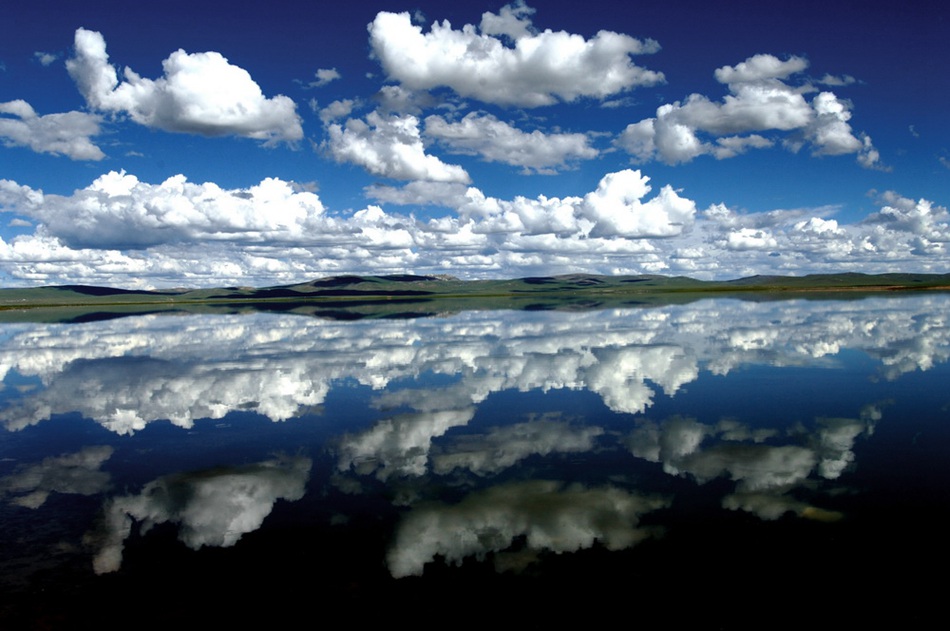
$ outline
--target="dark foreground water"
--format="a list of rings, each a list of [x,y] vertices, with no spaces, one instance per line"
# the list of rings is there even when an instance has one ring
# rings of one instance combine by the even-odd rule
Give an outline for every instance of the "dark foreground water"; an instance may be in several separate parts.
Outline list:
[[[196,625],[396,626],[433,627],[478,623],[540,627],[567,621],[729,628],[890,622],[916,626],[929,623],[945,597],[950,469],[950,296],[922,295],[839,301],[701,301],[686,305],[595,311],[471,311],[424,318],[341,321],[274,314],[141,316],[78,324],[0,324],[0,627],[5,628],[192,628]]]

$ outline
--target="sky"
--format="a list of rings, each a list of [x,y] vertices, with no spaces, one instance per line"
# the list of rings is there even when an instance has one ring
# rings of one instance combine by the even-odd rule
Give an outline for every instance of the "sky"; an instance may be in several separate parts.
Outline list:
[[[12,1],[0,23],[0,287],[93,284],[132,288],[277,285],[342,274],[448,274],[466,279],[519,277],[570,273],[683,275],[706,279],[848,271],[871,272],[950,272],[950,77],[949,10],[936,0],[801,2],[672,0],[632,2],[543,0],[503,2],[370,1],[339,4],[299,0],[217,3],[173,0],[152,3]]]

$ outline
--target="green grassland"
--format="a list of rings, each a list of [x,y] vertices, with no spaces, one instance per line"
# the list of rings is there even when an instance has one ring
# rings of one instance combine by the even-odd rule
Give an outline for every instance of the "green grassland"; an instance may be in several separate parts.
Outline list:
[[[278,311],[339,318],[415,316],[468,309],[574,309],[687,302],[715,295],[757,300],[788,299],[790,293],[809,298],[856,297],[867,293],[929,290],[950,291],[950,274],[872,274],[844,273],[800,276],[756,276],[724,281],[703,281],[681,276],[673,277],[656,275],[604,276],[580,274],[500,280],[463,281],[449,276],[394,275],[390,276],[339,276],[319,279],[304,283],[258,288],[236,287],[190,290],[185,289],[146,291],[77,285],[56,286],[22,289],[0,289],[0,321],[77,321],[153,312],[205,312]]]

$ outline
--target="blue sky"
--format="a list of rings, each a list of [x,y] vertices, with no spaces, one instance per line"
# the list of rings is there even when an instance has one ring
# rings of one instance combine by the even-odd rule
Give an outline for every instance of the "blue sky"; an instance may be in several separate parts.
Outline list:
[[[133,7],[124,2],[60,3],[42,0],[9,4],[0,32],[0,286],[88,283],[133,287],[269,285],[345,273],[446,273],[470,279],[574,272],[683,274],[703,278],[841,271],[946,272],[950,261],[950,164],[948,10],[933,2],[637,2],[360,2],[343,5],[287,0],[231,3],[226,13],[211,3],[169,1]]]

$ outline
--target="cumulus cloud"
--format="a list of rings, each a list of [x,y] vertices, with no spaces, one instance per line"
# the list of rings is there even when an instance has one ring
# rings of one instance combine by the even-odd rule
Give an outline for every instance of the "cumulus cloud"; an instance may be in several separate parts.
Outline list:
[[[916,235],[930,241],[941,242],[950,242],[950,227],[947,222],[950,218],[947,208],[937,205],[926,199],[913,200],[899,195],[893,191],[887,191],[880,195],[882,206],[880,211],[868,215],[861,223],[868,225],[880,225],[895,230]]]
[[[247,189],[225,190],[212,183],[194,184],[181,175],[174,176],[157,185],[148,184],[127,173],[113,171],[98,178],[89,186],[68,197],[37,194],[32,191],[19,191],[21,199],[16,210],[43,222],[45,234],[75,248],[142,248],[164,243],[201,240],[237,240],[247,242],[281,240],[301,240],[316,232],[325,209],[316,194],[296,191],[291,183],[270,177]]]
[[[774,237],[766,230],[758,230],[751,228],[741,228],[731,232],[727,235],[727,245],[729,249],[740,250],[765,249],[771,249],[777,247],[778,243]]]
[[[535,107],[586,97],[602,99],[636,87],[654,85],[665,80],[662,74],[634,65],[630,56],[656,52],[660,46],[653,40],[638,40],[630,36],[609,31],[600,31],[591,39],[561,31],[535,32],[530,20],[532,10],[520,3],[503,8],[498,14],[485,13],[479,27],[467,25],[456,31],[448,21],[434,23],[428,33],[413,23],[408,13],[380,12],[368,27],[372,50],[388,77],[413,90],[427,90],[438,87],[448,87],[460,95],[495,104]]]
[[[837,87],[850,85],[857,83],[857,79],[849,75],[836,76],[826,73],[822,78],[817,81],[817,83],[828,86]]]
[[[41,51],[35,51],[34,54],[34,59],[44,66],[49,66],[53,63],[59,58],[58,54]]]
[[[490,12],[483,13],[480,28],[481,32],[486,35],[503,35],[516,42],[520,38],[532,36],[535,32],[530,21],[530,16],[534,14],[536,10],[526,5],[523,0],[518,0],[513,3],[502,7],[497,15]]]
[[[319,115],[322,122],[326,125],[333,121],[348,117],[352,112],[356,103],[353,99],[343,99],[331,102],[328,106],[319,110]]]
[[[325,69],[321,68],[316,71],[315,76],[315,80],[308,83],[307,86],[312,88],[317,87],[322,87],[332,82],[341,78],[340,73],[335,69],[337,68]]]
[[[327,126],[329,139],[326,145],[331,155],[339,162],[350,162],[361,166],[374,175],[403,180],[428,180],[442,182],[470,182],[469,174],[461,167],[444,163],[437,157],[426,153],[419,129],[419,121],[414,115],[384,116],[372,111],[365,119],[348,119],[344,125],[334,123]]]
[[[604,175],[595,190],[582,197],[548,198],[543,196],[533,199],[518,197],[510,201],[487,197],[477,189],[470,188],[457,209],[462,219],[476,222],[473,228],[477,233],[522,235],[526,238],[536,235],[552,235],[560,239],[562,247],[573,250],[583,244],[568,242],[568,238],[585,238],[610,240],[629,239],[645,239],[678,235],[688,228],[695,212],[695,204],[690,200],[681,197],[667,185],[654,197],[643,201],[652,189],[648,184],[649,178],[638,171],[625,170]],[[611,247],[601,240],[596,247],[602,249]],[[430,225],[433,230],[444,224],[431,221]],[[623,247],[650,247],[627,244]],[[548,248],[556,244],[548,240]]]
[[[668,185],[663,187],[659,194],[644,203],[640,201],[650,192],[649,179],[638,171],[626,170],[606,175],[600,182],[596,190],[585,196],[580,212],[582,216],[595,222],[590,236],[668,237],[680,234],[691,224],[695,213],[695,204],[690,200],[681,197]]]
[[[106,154],[90,139],[100,133],[100,118],[96,115],[75,111],[40,116],[25,100],[15,100],[0,104],[0,136],[5,146],[21,146],[28,147],[36,152],[57,155],[64,155],[74,160],[102,160]]]
[[[730,93],[720,102],[714,102],[705,96],[693,93],[681,102],[661,105],[654,116],[629,125],[615,142],[641,162],[657,158],[669,164],[688,162],[701,155],[712,155],[719,159],[729,158],[753,148],[764,148],[774,145],[774,140],[753,132],[785,132],[784,144],[794,152],[806,145],[811,147],[813,155],[857,154],[859,163],[867,167],[878,166],[879,156],[867,135],[856,136],[848,122],[852,116],[849,105],[831,92],[820,92],[809,103],[804,95],[813,89],[809,85],[795,86],[786,82],[789,78],[803,72],[809,65],[804,58],[792,56],[785,60],[766,54],[759,54],[736,65],[718,68],[714,73],[717,80],[726,85]]]
[[[262,140],[267,144],[298,141],[304,136],[294,101],[283,95],[267,98],[247,71],[230,63],[218,52],[189,53],[179,49],[163,61],[164,76],[154,80],[142,77],[130,68],[125,68],[121,82],[115,67],[109,63],[105,40],[100,33],[80,28],[75,32],[75,56],[66,61],[68,70],[91,109],[106,112],[125,113],[136,123],[173,132],[195,133],[207,136],[236,135]]]
[[[448,107],[447,103],[425,92],[414,91],[406,89],[398,85],[383,85],[373,98],[378,104],[377,111],[386,114],[412,114],[418,116],[425,110],[437,106]]]
[[[771,55],[756,55],[732,67],[726,66],[716,69],[714,76],[720,82],[726,84],[756,84],[764,81],[785,79],[794,74],[804,71],[809,64],[804,58],[793,56],[783,61]]]
[[[463,119],[454,122],[433,114],[425,119],[425,135],[438,140],[452,152],[479,156],[488,161],[523,167],[527,171],[551,173],[578,160],[596,158],[599,152],[591,146],[588,135],[581,133],[556,133],[546,134],[538,130],[525,132],[488,114],[469,113]]]
[[[770,273],[781,274],[852,271],[887,272],[902,264],[921,271],[942,272],[950,258],[950,214],[929,199],[910,200],[891,192],[880,197],[881,210],[851,225],[833,217],[838,207],[805,208],[743,213],[718,203],[700,211],[693,200],[666,184],[654,192],[649,177],[635,169],[605,174],[591,191],[578,196],[499,199],[461,181],[413,180],[400,187],[378,184],[365,188],[366,194],[388,204],[443,207],[449,211],[424,218],[371,205],[357,211],[326,209],[319,196],[292,182],[270,177],[248,188],[227,189],[212,183],[191,183],[182,174],[153,185],[125,172],[111,172],[69,195],[53,195],[7,180],[0,180],[0,209],[21,225],[34,226],[33,232],[0,240],[0,269],[6,286],[29,284],[108,284],[129,287],[259,285],[299,282],[323,275],[361,273],[447,273],[470,278],[568,273],[580,270],[608,274],[668,273],[714,278]]]
[[[454,182],[437,182],[416,180],[399,187],[376,184],[367,187],[364,191],[367,196],[378,201],[398,205],[413,205],[418,206],[433,205],[454,208],[463,203],[469,188],[466,184]]]

